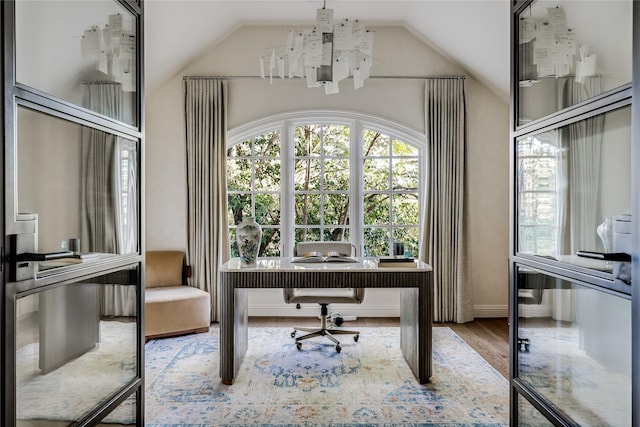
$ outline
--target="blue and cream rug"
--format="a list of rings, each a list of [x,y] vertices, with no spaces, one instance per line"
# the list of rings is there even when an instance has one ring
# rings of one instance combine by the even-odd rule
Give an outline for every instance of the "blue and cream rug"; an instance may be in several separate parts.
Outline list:
[[[507,426],[509,421],[508,382],[448,327],[435,327],[433,341],[433,375],[430,384],[419,385],[399,350],[399,328],[380,327],[360,329],[360,339],[356,344],[350,336],[342,339],[342,353],[336,353],[334,345],[322,338],[305,341],[299,352],[290,336],[291,328],[249,328],[249,348],[233,386],[220,383],[218,359],[219,328],[213,326],[209,333],[153,340],[146,344],[146,426],[188,425],[193,426],[411,426],[419,425],[476,426]]]

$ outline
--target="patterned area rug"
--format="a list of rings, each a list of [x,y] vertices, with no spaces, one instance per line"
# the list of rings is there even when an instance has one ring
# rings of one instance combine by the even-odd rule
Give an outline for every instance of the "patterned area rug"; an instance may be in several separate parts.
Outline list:
[[[290,336],[291,328],[249,328],[249,349],[234,385],[222,385],[219,376],[218,355],[219,329],[213,326],[209,333],[153,340],[146,344],[146,426],[188,425],[193,426],[407,426],[421,425],[474,426],[508,426],[508,381],[503,377],[452,331],[445,327],[434,327],[433,350],[433,376],[429,384],[419,385],[399,350],[399,328],[360,328],[360,339],[356,344],[350,336],[342,339],[342,353],[336,353],[334,345],[322,338],[305,341],[299,352]]]

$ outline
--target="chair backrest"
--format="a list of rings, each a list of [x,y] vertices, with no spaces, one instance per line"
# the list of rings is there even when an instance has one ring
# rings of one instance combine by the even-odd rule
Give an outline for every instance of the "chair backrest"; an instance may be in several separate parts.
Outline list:
[[[145,255],[145,287],[149,288],[167,286],[175,286],[184,284],[184,264],[185,256],[184,252],[180,251],[164,250],[166,251],[147,251]]]
[[[317,242],[299,242],[296,246],[295,253],[296,251],[296,256],[301,256],[307,253],[314,252],[326,253],[329,252],[338,252],[346,255],[355,256],[355,247],[351,242],[337,241],[319,241]]]

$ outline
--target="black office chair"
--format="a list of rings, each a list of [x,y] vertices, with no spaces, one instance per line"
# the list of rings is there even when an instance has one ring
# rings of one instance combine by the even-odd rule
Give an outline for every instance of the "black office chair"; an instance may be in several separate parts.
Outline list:
[[[283,293],[285,302],[294,304],[305,303],[317,303],[321,306],[320,319],[320,327],[313,328],[305,327],[294,327],[291,337],[295,339],[298,350],[302,348],[301,341],[318,336],[324,336],[336,344],[336,352],[341,352],[340,342],[333,335],[349,334],[354,335],[354,342],[359,340],[359,331],[354,331],[334,328],[334,324],[328,326],[328,305],[335,303],[355,303],[359,304],[364,300],[365,288],[284,288]],[[315,252],[325,253],[332,252],[337,252],[355,257],[355,247],[349,242],[341,242],[329,241],[327,242],[300,242],[296,247],[296,256],[301,256],[308,253]],[[297,337],[296,332],[307,332],[307,334]]]

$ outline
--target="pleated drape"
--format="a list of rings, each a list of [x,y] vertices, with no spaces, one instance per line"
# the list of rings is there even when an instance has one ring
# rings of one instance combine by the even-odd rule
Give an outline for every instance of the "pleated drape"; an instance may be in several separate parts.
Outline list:
[[[564,253],[574,253],[579,250],[595,250],[600,244],[596,231],[598,226],[604,219],[598,211],[600,189],[601,159],[604,125],[604,116],[598,115],[569,125],[562,129],[560,134],[563,160],[565,167],[567,184],[560,196],[561,205],[567,206],[568,214],[564,231],[560,238]],[[574,77],[568,77],[558,80],[558,108],[563,109],[603,93],[603,81],[601,76],[591,76],[584,78],[583,82],[576,82]]]
[[[211,321],[219,321],[219,267],[230,258],[228,222],[227,218],[226,173],[227,83],[222,79],[185,79],[184,84],[184,91],[187,173],[187,263],[192,267],[192,276],[189,280],[189,284],[204,290],[211,295]]]
[[[82,179],[81,203],[83,215],[81,223],[81,250],[89,252],[114,253],[131,253],[137,251],[137,182],[135,165],[137,164],[135,144],[128,140],[100,130],[82,127]],[[83,106],[93,111],[118,120],[122,120],[123,112],[123,93],[121,84],[109,81],[83,81]],[[135,287],[111,284],[102,285],[101,312],[102,316],[134,316],[136,312],[135,305],[136,298]],[[127,192],[123,191],[121,184],[120,154],[123,149],[129,152],[131,165],[128,172],[132,174],[127,181]],[[127,217],[125,220],[122,197],[123,192],[127,195]]]
[[[471,278],[465,215],[465,175],[466,113],[464,79],[453,78],[427,79],[425,91],[425,125],[427,140],[427,172],[428,180],[424,196],[422,238],[420,256],[422,260],[432,265],[434,274],[434,322],[456,322],[461,323],[473,320],[473,288]]]

